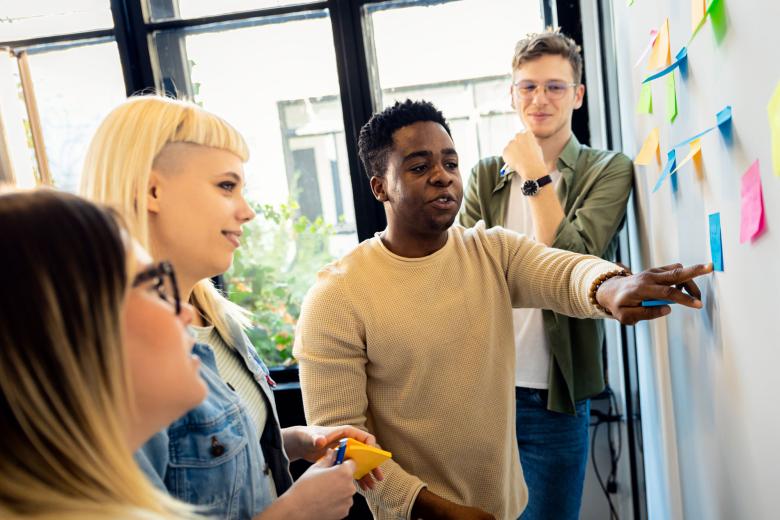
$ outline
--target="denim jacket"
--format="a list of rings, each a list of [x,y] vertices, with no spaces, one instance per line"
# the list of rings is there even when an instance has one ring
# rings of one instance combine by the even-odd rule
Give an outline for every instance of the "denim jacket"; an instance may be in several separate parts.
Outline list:
[[[194,351],[202,361],[200,373],[208,388],[208,395],[205,401],[149,440],[135,455],[136,460],[149,479],[157,486],[179,500],[203,507],[202,513],[222,519],[239,520],[251,518],[267,508],[273,499],[270,485],[274,483],[278,495],[284,493],[292,484],[287,457],[282,445],[282,438],[270,383],[269,371],[237,323],[230,322],[231,336],[228,342],[234,346],[261,389],[269,412],[263,432],[259,434],[238,395],[223,382],[219,375],[214,354],[208,346],[196,343]]]

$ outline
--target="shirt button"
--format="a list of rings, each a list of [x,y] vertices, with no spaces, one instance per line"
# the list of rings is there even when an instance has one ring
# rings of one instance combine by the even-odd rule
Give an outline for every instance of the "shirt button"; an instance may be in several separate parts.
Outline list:
[[[224,454],[226,448],[218,440],[216,436],[212,436],[211,441],[211,445],[210,452],[213,457],[218,457]]]
[[[263,471],[264,474],[266,475],[270,475],[271,473],[270,467],[269,466],[267,462],[264,466]]]

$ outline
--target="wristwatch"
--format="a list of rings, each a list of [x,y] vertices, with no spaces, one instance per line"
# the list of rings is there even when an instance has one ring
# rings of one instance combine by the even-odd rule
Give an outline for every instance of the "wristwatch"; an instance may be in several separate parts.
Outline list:
[[[524,196],[533,196],[537,195],[540,189],[544,186],[552,182],[552,177],[548,174],[536,180],[527,180],[523,182],[521,190]]]

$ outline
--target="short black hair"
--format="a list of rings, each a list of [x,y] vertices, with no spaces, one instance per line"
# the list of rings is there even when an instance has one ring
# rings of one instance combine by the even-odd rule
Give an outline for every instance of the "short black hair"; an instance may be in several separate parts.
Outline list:
[[[361,128],[358,141],[358,152],[368,177],[383,176],[386,170],[388,153],[393,145],[393,134],[399,129],[418,122],[432,122],[440,124],[452,137],[450,129],[442,113],[431,103],[427,101],[413,101],[409,99],[403,102],[398,102],[378,113],[374,114],[368,122]]]

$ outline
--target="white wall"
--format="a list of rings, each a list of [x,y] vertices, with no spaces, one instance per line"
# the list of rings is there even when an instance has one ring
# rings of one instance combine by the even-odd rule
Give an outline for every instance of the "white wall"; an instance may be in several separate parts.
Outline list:
[[[664,116],[665,94],[662,81],[653,85],[654,115],[634,115],[640,82],[648,71],[632,67],[647,43],[650,31],[669,17],[672,57],[691,37],[691,2],[676,0],[636,0],[631,8],[619,0],[612,2],[615,25],[623,149],[634,156],[652,127],[660,126],[662,158],[671,145],[715,124],[715,114],[726,105],[733,105],[733,144],[729,147],[716,130],[703,139],[703,169],[700,178],[689,164],[679,172],[679,191],[673,195],[668,182],[655,194],[650,193],[659,173],[659,167],[638,167],[634,200],[637,213],[632,223],[634,269],[680,261],[687,264],[710,261],[707,215],[715,211],[721,214],[725,271],[701,279],[705,309],[700,311],[676,308],[668,319],[637,327],[649,517],[653,519],[679,518],[698,519],[777,518],[780,502],[776,476],[780,461],[780,406],[777,401],[777,369],[780,364],[780,329],[776,298],[780,291],[780,239],[773,230],[780,224],[780,179],[772,174],[769,127],[765,108],[780,77],[780,64],[774,55],[780,3],[760,0],[724,1],[728,30],[718,43],[710,20],[689,46],[688,78],[684,81],[676,71],[679,116],[671,125]],[[740,177],[757,157],[760,161],[768,232],[752,245],[739,243]]]

